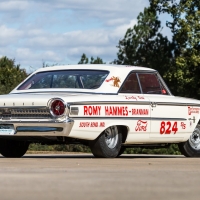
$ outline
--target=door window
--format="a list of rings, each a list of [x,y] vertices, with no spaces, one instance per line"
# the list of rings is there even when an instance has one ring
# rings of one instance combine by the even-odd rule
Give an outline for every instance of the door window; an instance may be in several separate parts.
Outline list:
[[[125,81],[120,91],[120,93],[141,93],[140,87],[139,86],[138,79],[136,73],[132,73],[132,75],[131,73]]]
[[[157,75],[154,73],[139,73],[138,75],[140,82],[142,90],[143,93],[146,94],[168,94],[166,89],[164,87],[159,80]]]

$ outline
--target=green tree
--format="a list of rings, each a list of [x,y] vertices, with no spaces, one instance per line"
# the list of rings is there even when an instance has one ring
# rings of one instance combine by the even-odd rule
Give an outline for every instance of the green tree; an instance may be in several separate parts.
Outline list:
[[[189,97],[200,98],[200,80],[199,76],[200,72],[200,53],[199,55],[200,47],[200,0],[181,0],[177,1],[173,0],[149,0],[151,8],[155,9],[160,14],[164,13],[168,13],[172,17],[172,21],[167,21],[166,24],[171,30],[173,35],[172,40],[173,45],[174,43],[174,52],[175,61],[173,66],[167,76],[172,78],[171,79],[176,87],[176,93],[180,95]]]
[[[21,82],[27,77],[27,74],[25,70],[21,69],[19,64],[15,65],[15,61],[14,59],[10,59],[6,57],[2,57],[1,59],[0,57],[0,94],[4,94],[8,93],[13,89]]]
[[[165,75],[172,63],[173,59],[172,48],[173,50],[173,44],[169,41],[167,37],[165,37],[160,33],[162,29],[161,27],[161,23],[157,17],[155,9],[149,8],[144,8],[144,11],[140,13],[137,18],[138,21],[137,24],[127,30],[125,35],[123,39],[119,41],[117,48],[119,49],[117,55],[118,58],[114,61],[114,63],[126,65],[146,66],[147,67],[153,68],[159,71],[162,76],[166,76]]]
[[[86,55],[87,54],[83,54],[81,57],[80,62],[79,60],[78,64],[88,64],[89,61]]]
[[[90,61],[87,56],[85,55],[87,54],[83,54],[81,57],[80,62],[79,60],[78,64],[105,64],[101,58],[97,57],[96,59],[93,57],[91,57]]]

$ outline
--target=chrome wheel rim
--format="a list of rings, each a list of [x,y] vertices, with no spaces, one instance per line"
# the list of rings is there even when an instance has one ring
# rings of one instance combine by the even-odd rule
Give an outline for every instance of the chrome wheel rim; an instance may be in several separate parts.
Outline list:
[[[118,140],[118,130],[116,126],[111,126],[113,127],[110,127],[105,130],[105,141],[108,147],[108,148],[112,149],[116,147]]]
[[[190,146],[194,149],[196,150],[200,150],[200,129],[199,128],[195,128],[195,129],[189,139]]]

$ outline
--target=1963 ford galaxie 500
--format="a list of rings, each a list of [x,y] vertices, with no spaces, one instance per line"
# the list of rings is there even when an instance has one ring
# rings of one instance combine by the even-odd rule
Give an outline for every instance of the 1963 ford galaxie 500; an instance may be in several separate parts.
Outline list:
[[[177,97],[173,96],[160,76],[157,71],[148,68],[131,66],[101,65],[69,65],[65,66],[58,66],[39,69],[32,74],[18,86],[9,94],[0,96],[0,153],[6,157],[22,157],[26,152],[30,143],[57,144],[66,144],[81,143],[89,146],[95,157],[104,157],[109,158],[119,156],[126,147],[166,147],[170,144],[177,143],[182,153],[188,157],[196,157],[200,156],[200,101],[192,99]]]

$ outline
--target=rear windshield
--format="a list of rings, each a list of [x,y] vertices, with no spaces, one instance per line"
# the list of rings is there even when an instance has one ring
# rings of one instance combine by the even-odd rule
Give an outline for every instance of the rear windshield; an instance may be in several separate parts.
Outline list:
[[[40,72],[33,75],[20,86],[16,89],[19,90],[35,89],[54,88],[74,88],[95,89],[99,87],[100,87],[103,82],[108,75],[109,73],[108,71],[100,70],[60,70],[58,71],[54,71]]]

